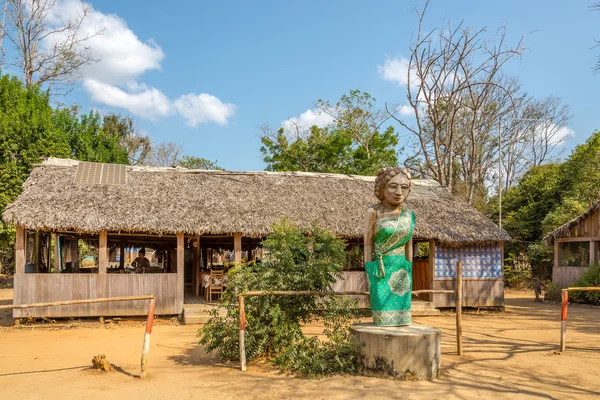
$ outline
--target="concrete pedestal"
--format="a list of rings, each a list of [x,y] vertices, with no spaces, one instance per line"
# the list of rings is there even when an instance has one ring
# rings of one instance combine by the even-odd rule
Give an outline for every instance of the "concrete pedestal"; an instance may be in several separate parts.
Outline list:
[[[413,325],[394,327],[388,327],[376,326],[372,323],[353,324],[350,328],[357,342],[364,345],[361,349],[362,356],[360,360],[359,371],[362,375],[389,378],[400,380],[430,380],[438,377],[441,360],[441,333],[439,329],[421,325]]]

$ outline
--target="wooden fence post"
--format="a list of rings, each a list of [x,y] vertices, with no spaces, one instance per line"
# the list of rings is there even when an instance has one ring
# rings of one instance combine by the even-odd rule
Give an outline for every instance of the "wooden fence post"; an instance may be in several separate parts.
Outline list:
[[[245,332],[246,322],[244,306],[244,296],[240,295],[238,298],[239,314],[240,323],[239,340],[240,359],[241,365],[241,371],[246,371],[246,365],[245,342]]]
[[[456,288],[456,318],[457,352],[459,356],[463,356],[462,341],[462,299],[463,295],[462,264],[462,260],[458,260],[456,268],[457,277]]]
[[[149,311],[147,319],[147,322],[143,345],[141,360],[141,368],[140,379],[144,379],[146,375],[146,368],[148,360],[148,356],[150,343],[150,337],[152,329],[153,323],[153,315],[154,317],[156,299],[152,298],[150,301]]]
[[[561,330],[560,347],[560,351],[563,352],[566,350],[566,335],[567,323],[568,301],[568,289],[562,289],[562,297],[561,320]]]

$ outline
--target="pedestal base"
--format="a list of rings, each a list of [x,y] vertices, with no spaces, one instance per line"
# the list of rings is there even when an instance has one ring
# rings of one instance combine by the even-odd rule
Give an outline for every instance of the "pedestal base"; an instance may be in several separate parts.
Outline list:
[[[394,327],[388,327],[376,326],[372,323],[353,324],[350,328],[355,340],[362,345],[359,371],[362,375],[389,378],[400,380],[430,380],[438,377],[441,360],[441,333],[439,329],[421,325],[414,325]]]

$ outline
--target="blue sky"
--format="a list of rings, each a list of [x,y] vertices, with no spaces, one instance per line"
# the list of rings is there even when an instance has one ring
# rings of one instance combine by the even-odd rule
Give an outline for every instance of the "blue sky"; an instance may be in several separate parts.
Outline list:
[[[405,103],[405,89],[395,82],[383,79],[378,69],[388,59],[407,57],[411,34],[416,27],[416,16],[412,11],[414,3],[421,6],[424,1],[302,1],[178,1],[176,6],[162,1],[98,1],[89,2],[94,9],[92,20],[108,27],[91,48],[102,55],[104,61],[88,71],[66,101],[92,108],[131,115],[139,128],[151,136],[155,142],[174,141],[183,145],[185,154],[208,158],[231,170],[262,170],[265,166],[261,157],[258,125],[265,122],[277,127],[285,120],[300,116],[313,108],[313,103],[320,98],[335,102],[351,89],[360,89],[373,95],[382,107],[385,103]],[[571,106],[574,117],[570,128],[575,134],[565,142],[565,154],[600,127],[597,118],[600,102],[596,93],[600,86],[600,74],[594,75],[592,69],[600,49],[591,49],[595,38],[600,39],[600,12],[591,12],[588,7],[593,1],[451,1],[433,0],[430,5],[426,28],[431,29],[450,21],[480,28],[487,26],[491,33],[507,22],[509,43],[516,43],[523,34],[533,32],[525,38],[528,49],[521,59],[510,62],[506,72],[518,76],[525,90],[536,96],[556,95]],[[408,133],[397,127],[404,141]]]

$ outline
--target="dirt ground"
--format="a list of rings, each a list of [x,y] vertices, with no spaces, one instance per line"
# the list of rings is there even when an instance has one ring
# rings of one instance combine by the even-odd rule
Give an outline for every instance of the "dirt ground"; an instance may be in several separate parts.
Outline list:
[[[531,292],[507,293],[506,312],[473,312],[464,316],[464,357],[457,357],[455,343],[455,320],[452,314],[447,313],[440,317],[416,318],[416,323],[439,327],[442,331],[442,377],[432,382],[403,382],[355,376],[338,376],[317,380],[306,380],[280,373],[268,366],[250,364],[247,372],[240,372],[238,366],[219,363],[215,357],[204,352],[196,336],[198,326],[180,326],[170,320],[159,320],[152,334],[147,381],[138,379],[140,355],[144,330],[144,321],[123,321],[101,325],[97,322],[60,321],[56,324],[11,327],[10,313],[0,312],[0,399],[188,399],[196,398],[219,399],[389,399],[399,398],[422,399],[505,399],[528,398],[569,399],[600,398],[600,309],[574,305],[569,307],[568,351],[562,354],[557,353],[560,334],[560,304],[533,303]],[[104,373],[90,370],[92,356],[103,352],[116,368],[116,372]],[[0,304],[8,304],[12,295],[12,289],[0,289]],[[310,326],[307,330],[317,333],[319,326]]]

